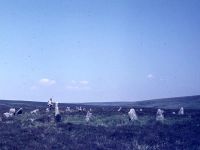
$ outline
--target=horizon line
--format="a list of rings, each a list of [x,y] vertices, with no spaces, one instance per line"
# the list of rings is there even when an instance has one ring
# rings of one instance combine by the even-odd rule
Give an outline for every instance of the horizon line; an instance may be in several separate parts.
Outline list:
[[[148,99],[138,100],[132,101],[134,100],[119,101],[101,101],[103,102],[99,101],[94,102],[96,101],[87,102],[89,101],[81,102],[58,102],[61,103],[67,103],[78,104],[82,104],[87,103],[85,104],[90,103],[113,103],[111,102],[115,103],[114,102],[118,103],[129,102],[136,102],[143,101],[158,100],[167,99],[178,98],[187,97],[191,97],[200,96],[200,94],[196,94],[198,95],[188,95],[180,96],[168,97],[154,98]],[[16,99],[0,99],[0,101],[16,101],[21,102],[19,101],[26,102],[39,102],[44,103],[42,102],[46,102],[49,100],[43,101],[32,100]]]

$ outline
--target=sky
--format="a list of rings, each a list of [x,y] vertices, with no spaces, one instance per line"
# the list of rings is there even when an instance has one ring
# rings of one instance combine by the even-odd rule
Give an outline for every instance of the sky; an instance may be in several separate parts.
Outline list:
[[[0,0],[0,99],[26,100],[39,101],[46,101],[51,97],[60,102],[91,102],[122,101],[134,101],[168,97],[174,97],[200,94],[200,0],[87,0]]]

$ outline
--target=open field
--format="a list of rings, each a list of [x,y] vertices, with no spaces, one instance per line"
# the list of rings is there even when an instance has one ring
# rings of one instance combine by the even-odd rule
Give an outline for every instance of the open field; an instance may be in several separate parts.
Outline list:
[[[84,149],[88,150],[103,149],[109,150],[113,149],[120,150],[131,150],[136,149],[140,150],[181,149],[191,150],[192,149],[196,150],[200,149],[200,109],[185,109],[185,114],[181,116],[177,114],[178,109],[164,109],[164,116],[165,118],[163,122],[158,122],[155,118],[157,110],[156,108],[150,108],[134,107],[138,116],[138,121],[130,121],[127,114],[131,106],[122,107],[122,111],[118,112],[118,106],[87,105],[81,104],[59,104],[59,108],[62,116],[62,121],[58,123],[55,122],[54,117],[54,110],[47,113],[45,110],[47,108],[46,103],[34,102],[12,101],[0,101],[0,112],[2,120],[0,123],[0,149],[6,150],[7,149],[62,149]],[[1,115],[12,107],[17,109],[21,107],[23,108],[23,113],[9,118],[5,118]],[[86,109],[85,111],[80,111],[66,112],[65,109],[68,106],[75,111],[76,105]],[[87,112],[91,107],[92,117],[89,122],[84,121]],[[40,110],[37,114],[32,114],[29,112],[37,108]],[[176,112],[176,114],[172,114],[172,112]]]

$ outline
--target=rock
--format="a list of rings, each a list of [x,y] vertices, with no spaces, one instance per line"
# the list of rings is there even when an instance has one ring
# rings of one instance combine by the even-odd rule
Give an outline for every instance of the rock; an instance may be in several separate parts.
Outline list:
[[[22,114],[23,113],[23,109],[21,108],[17,110],[16,115]]]
[[[76,110],[78,111],[82,111],[82,107],[80,106],[81,107],[76,106]]]
[[[118,110],[118,112],[120,112],[122,108],[120,107]]]
[[[16,111],[15,108],[10,108],[9,113],[13,114],[14,116]]]
[[[12,117],[14,115],[11,113],[5,112],[7,113],[3,113],[3,116],[6,118]]]
[[[71,112],[71,111],[70,107],[67,107],[66,110],[66,112]]]
[[[138,117],[137,116],[134,108],[131,108],[129,112],[128,113],[130,120],[132,120],[133,121],[138,119]]]
[[[181,107],[178,113],[180,115],[184,115],[184,109],[185,108]]]
[[[51,110],[53,106],[53,102],[52,98],[50,98],[47,105],[48,105],[49,109]]]
[[[87,122],[90,121],[91,117],[92,117],[92,113],[88,111],[86,115],[86,118],[85,119]]]
[[[39,111],[39,109],[36,109],[30,112],[32,114],[37,114]]]
[[[49,108],[46,108],[46,112],[49,112],[50,111]]]
[[[11,117],[15,115],[15,108],[11,108],[10,107],[9,112],[4,113],[3,115],[6,119],[7,118]]]
[[[156,119],[158,121],[163,121],[164,119],[164,114],[163,116],[164,111],[160,109],[157,110]]]
[[[58,104],[58,102],[56,102],[55,105],[55,115],[60,114]]]
[[[56,102],[55,105],[55,121],[57,122],[61,122],[61,116],[59,111],[58,102]]]

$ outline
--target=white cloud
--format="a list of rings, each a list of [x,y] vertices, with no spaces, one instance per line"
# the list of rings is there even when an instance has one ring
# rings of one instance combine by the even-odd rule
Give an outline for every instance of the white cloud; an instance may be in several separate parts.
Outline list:
[[[66,88],[68,90],[89,90],[92,89],[88,86],[77,86],[67,85]]]
[[[32,90],[36,90],[37,88],[38,87],[34,85],[29,88]]]
[[[56,82],[57,81],[53,80],[47,78],[43,78],[39,80],[39,84],[45,86],[50,86],[54,84],[56,84]]]
[[[78,85],[88,85],[89,83],[89,81],[85,80],[75,81],[77,80],[73,80],[72,79],[71,84]]]
[[[148,74],[147,77],[149,79],[154,79],[156,77],[152,74]]]
[[[89,83],[89,81],[85,80],[79,81],[79,83],[83,85],[88,85]]]
[[[79,86],[77,86],[67,85],[66,88],[69,89],[73,89],[71,90],[78,89],[79,89]]]
[[[41,87],[47,86],[45,87],[50,86],[51,86],[57,83],[56,82],[56,81],[51,79],[45,78],[41,78],[43,79],[38,80],[36,83],[31,86],[30,85],[30,90],[33,91],[41,89]]]
[[[165,81],[167,79],[162,78],[158,79],[161,81]]]
[[[73,80],[70,82],[73,84],[77,84],[77,81]]]
[[[78,81],[74,80],[72,80],[66,87],[66,89],[71,90],[89,90],[90,89],[89,85],[89,81],[85,80]]]

